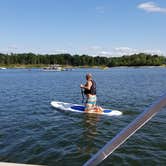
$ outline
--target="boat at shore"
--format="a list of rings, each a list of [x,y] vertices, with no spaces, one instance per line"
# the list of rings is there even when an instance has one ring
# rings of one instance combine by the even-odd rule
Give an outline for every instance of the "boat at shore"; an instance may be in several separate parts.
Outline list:
[[[42,71],[58,71],[58,72],[63,70],[60,68],[51,68],[47,67],[42,69],[44,70]]]
[[[0,70],[4,70],[8,68],[2,67],[0,67]]]
[[[51,66],[45,67],[44,66],[43,71],[63,71],[63,69],[60,65],[56,64],[52,65],[49,65]]]
[[[70,71],[73,69],[71,68],[65,68],[58,64],[53,64],[55,65],[49,65],[51,66],[45,67],[44,66],[43,71],[59,71],[57,72],[62,71]]]

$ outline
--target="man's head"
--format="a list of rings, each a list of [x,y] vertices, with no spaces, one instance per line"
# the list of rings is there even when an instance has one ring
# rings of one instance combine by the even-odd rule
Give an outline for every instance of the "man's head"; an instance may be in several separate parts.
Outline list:
[[[93,79],[92,78],[92,74],[91,73],[87,73],[86,75],[86,79],[89,80]]]

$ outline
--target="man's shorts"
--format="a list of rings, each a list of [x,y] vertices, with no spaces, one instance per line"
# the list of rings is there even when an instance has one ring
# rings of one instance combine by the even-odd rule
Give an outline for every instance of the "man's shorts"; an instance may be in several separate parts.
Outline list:
[[[96,95],[92,96],[91,96],[87,99],[86,104],[86,108],[93,106],[97,105],[96,104],[97,99]]]

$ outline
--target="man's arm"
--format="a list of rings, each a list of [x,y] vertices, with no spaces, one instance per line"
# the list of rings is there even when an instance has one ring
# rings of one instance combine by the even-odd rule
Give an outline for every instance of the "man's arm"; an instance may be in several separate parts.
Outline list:
[[[85,85],[82,85],[82,83],[80,87],[86,89],[90,90],[91,86],[92,86],[92,82],[91,81],[87,81]]]

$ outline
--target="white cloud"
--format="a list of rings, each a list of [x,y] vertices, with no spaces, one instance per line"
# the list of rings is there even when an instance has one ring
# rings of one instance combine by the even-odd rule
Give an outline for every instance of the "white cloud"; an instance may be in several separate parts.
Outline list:
[[[129,55],[141,53],[145,53],[155,55],[153,54],[162,55],[165,54],[160,50],[155,49],[157,50],[154,49],[140,49],[125,47],[121,47],[113,49],[115,50],[114,53],[118,55]]]
[[[102,51],[97,54],[100,56],[106,56],[107,57],[112,56],[112,52],[106,51]]]
[[[89,47],[89,49],[96,51],[97,50],[101,50],[103,48],[99,46],[94,46],[96,45]]]
[[[114,54],[121,56],[122,55],[129,55],[134,54],[139,52],[139,50],[134,48],[126,47],[119,47],[112,49],[114,50]]]
[[[160,50],[155,49],[157,50],[154,49],[140,49],[125,47],[117,47],[119,48],[114,48],[114,51],[115,55],[122,55],[120,56],[125,55],[129,55],[141,53],[146,53],[154,55],[155,54],[159,55],[163,55],[163,52]]]
[[[143,49],[133,48],[125,46],[118,47],[112,48],[108,48],[104,47],[106,48],[99,46],[90,46],[92,47],[85,48],[82,50],[81,51],[81,55],[82,53],[85,54],[95,56],[113,57],[119,57],[125,55],[131,55],[141,53],[145,53],[154,55],[155,54],[160,55],[164,55],[164,52],[160,51],[162,50],[154,49],[150,49],[152,48],[147,49]]]
[[[117,48],[113,48],[109,50],[107,49],[108,50],[103,50],[99,52],[96,53],[96,55],[100,56],[113,57],[117,57],[125,55],[131,55],[141,53],[145,53],[154,55],[155,54],[160,55],[164,55],[164,54],[161,50],[149,49],[139,49],[127,47],[115,47]]]
[[[158,55],[163,55],[163,52],[160,50],[147,49],[142,51],[144,53],[152,54],[153,55],[157,54]]]
[[[3,46],[3,48],[0,48],[0,53],[10,54],[12,51],[14,53],[19,51],[19,47],[15,44],[13,44],[9,45]]]
[[[23,47],[18,47],[14,44],[7,47],[1,48],[0,47],[0,52],[10,54],[11,52],[16,53],[28,52],[32,52],[38,54],[59,54],[64,53],[77,54],[82,55],[80,54],[85,54],[93,56],[113,57],[119,57],[125,55],[129,55],[141,53],[145,53],[155,55],[153,54],[162,55],[166,55],[166,52],[164,52],[158,49],[152,48],[141,48],[143,49],[137,48],[133,48],[125,46],[123,46],[112,48],[104,47],[97,45],[93,45],[85,48],[85,47],[81,49],[82,48],[65,49],[53,49],[37,48]]]
[[[9,46],[8,47],[9,50],[15,50],[19,48],[14,44],[13,44]]]
[[[159,7],[156,3],[152,2],[144,2],[146,3],[142,3],[137,6],[138,8],[144,10],[148,12],[153,12],[166,13],[166,8]]]
[[[115,50],[115,51],[123,53],[128,53],[137,52],[137,49],[135,49],[127,47],[118,47],[113,49]]]
[[[69,51],[65,50],[54,50],[50,51],[50,52],[58,54],[63,53],[61,54],[66,53]]]

